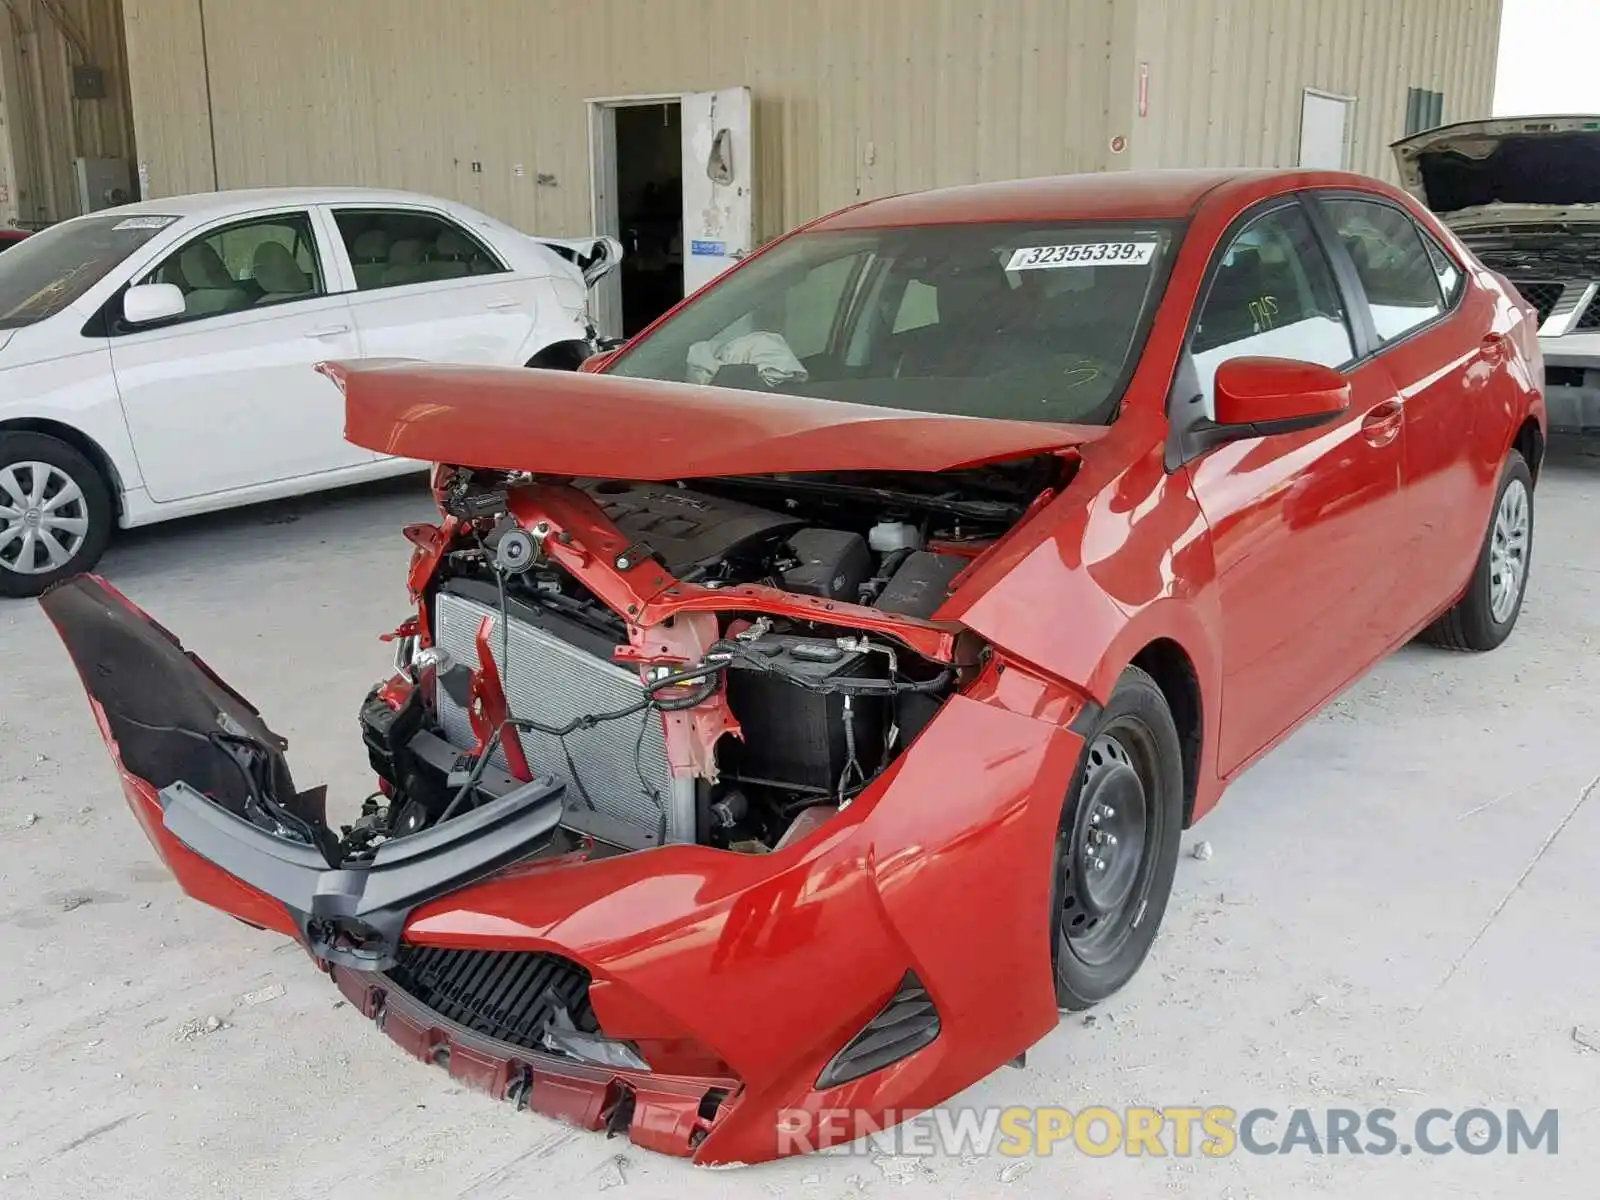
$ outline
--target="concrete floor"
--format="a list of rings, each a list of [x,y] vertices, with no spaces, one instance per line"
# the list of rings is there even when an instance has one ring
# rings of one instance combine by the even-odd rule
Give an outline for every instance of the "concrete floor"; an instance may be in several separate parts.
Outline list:
[[[619,1197],[1110,1196],[1592,1197],[1600,1119],[1600,1055],[1574,1040],[1575,1026],[1600,1043],[1600,796],[1579,802],[1600,775],[1600,458],[1553,463],[1540,491],[1534,575],[1519,630],[1501,652],[1477,658],[1406,648],[1250,773],[1184,845],[1204,837],[1216,848],[1209,862],[1183,857],[1167,923],[1144,973],[1092,1023],[1070,1019],[1032,1052],[1025,1070],[1004,1069],[957,1099],[963,1105],[1393,1107],[1404,1121],[1430,1107],[1560,1108],[1560,1154],[1422,1157],[1089,1158],[1071,1150],[1033,1160],[811,1156],[753,1170],[707,1172],[512,1111],[409,1059],[353,1014],[292,946],[182,898],[129,818],[65,655],[33,604],[0,602],[0,1197],[50,1198],[495,1198],[609,1192]],[[430,511],[415,484],[405,484],[166,526],[122,540],[104,564],[107,575],[257,703],[291,745],[297,778],[355,798],[369,782],[354,723],[357,702],[387,661],[376,635],[403,614],[401,522]]]

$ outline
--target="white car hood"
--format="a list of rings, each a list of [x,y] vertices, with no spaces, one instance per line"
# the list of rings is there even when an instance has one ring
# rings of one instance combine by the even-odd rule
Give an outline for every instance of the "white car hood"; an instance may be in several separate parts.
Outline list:
[[[1538,225],[1600,219],[1600,114],[1506,118],[1456,123],[1409,136],[1392,144],[1403,187],[1455,228],[1486,224]]]

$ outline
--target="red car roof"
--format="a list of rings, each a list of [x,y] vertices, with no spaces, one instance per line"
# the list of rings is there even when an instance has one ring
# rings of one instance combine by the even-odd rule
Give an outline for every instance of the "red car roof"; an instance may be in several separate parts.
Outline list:
[[[1279,179],[1287,186],[1354,186],[1379,189],[1395,195],[1394,189],[1353,173],[1286,169],[1166,169],[1069,175],[957,186],[869,200],[825,217],[808,227],[814,231],[944,224],[1015,221],[1082,220],[1126,221],[1179,219],[1189,216],[1209,193]]]
[[[1162,170],[1056,176],[951,187],[872,200],[824,218],[811,227],[819,230],[996,221],[1021,221],[1069,218],[1077,220],[1152,220],[1181,218],[1189,214],[1206,194],[1223,183],[1272,173],[1216,170]]]

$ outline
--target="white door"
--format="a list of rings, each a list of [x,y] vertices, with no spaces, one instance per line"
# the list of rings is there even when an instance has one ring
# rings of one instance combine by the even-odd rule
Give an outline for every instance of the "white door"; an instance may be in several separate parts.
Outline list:
[[[751,92],[747,86],[702,93],[685,93],[682,97],[684,291],[689,295],[753,250],[753,152]]]
[[[516,366],[538,318],[537,293],[542,285],[526,276],[513,273],[484,241],[441,213],[419,208],[332,208],[332,223],[349,263],[356,290],[349,298],[363,357],[402,357],[454,363]]]
[[[1350,165],[1350,120],[1354,103],[1352,99],[1306,89],[1303,93],[1299,162],[1300,167],[1317,169],[1348,170]]]
[[[115,327],[111,341],[112,362],[138,464],[153,501],[170,502],[368,464],[372,454],[344,441],[344,403],[338,388],[314,369],[323,360],[357,357],[360,350],[344,295],[328,293],[327,245],[319,245],[307,211],[286,211],[227,224],[198,234],[142,281],[175,283],[186,295],[187,314],[157,327]]]

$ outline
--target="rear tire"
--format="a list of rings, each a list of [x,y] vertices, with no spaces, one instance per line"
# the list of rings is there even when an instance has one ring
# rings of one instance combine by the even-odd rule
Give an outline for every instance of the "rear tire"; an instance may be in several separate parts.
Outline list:
[[[1077,774],[1063,808],[1056,839],[1052,899],[1052,958],[1058,1006],[1078,1012],[1112,996],[1138,972],[1152,945],[1169,900],[1175,874],[1183,823],[1184,781],[1180,740],[1167,701],[1156,682],[1139,667],[1129,667],[1122,675],[1104,712],[1087,738]]]
[[[108,485],[94,465],[72,445],[51,436],[29,432],[0,432],[0,597],[19,598],[37,596],[61,580],[91,569],[98,562],[110,538],[114,512]]]
[[[555,343],[546,347],[526,363],[526,368],[566,371],[576,371],[593,352],[592,348],[586,346],[582,343],[569,341]]]
[[[1513,449],[1504,464],[1488,528],[1472,580],[1460,600],[1421,635],[1422,641],[1451,650],[1481,652],[1495,649],[1508,638],[1520,614],[1527,583],[1533,545],[1534,491],[1531,471],[1520,453]]]

